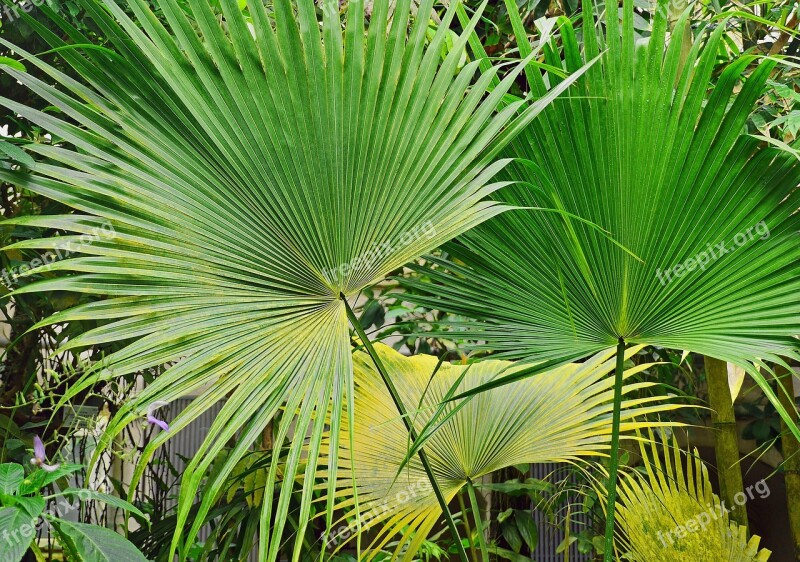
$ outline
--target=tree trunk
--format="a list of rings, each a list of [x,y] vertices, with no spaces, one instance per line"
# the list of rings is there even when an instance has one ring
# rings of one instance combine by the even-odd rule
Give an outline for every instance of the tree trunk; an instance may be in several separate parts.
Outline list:
[[[781,420],[783,433],[781,442],[783,456],[785,460],[783,467],[784,471],[791,537],[796,561],[800,562],[800,443],[790,432],[785,421]],[[776,373],[779,377],[781,388],[779,388],[777,394],[783,406],[794,420],[796,425],[800,419],[797,415],[796,406],[794,399],[793,374],[781,366],[776,366]]]
[[[728,379],[727,364],[723,361],[709,357],[705,357],[705,367],[706,371],[710,406],[715,438],[715,452],[720,488],[720,496],[726,507],[731,510],[730,515],[731,519],[744,526],[748,526],[746,507],[737,505],[734,499],[737,493],[744,493],[743,480],[740,463],[740,457],[738,445],[738,433]]]

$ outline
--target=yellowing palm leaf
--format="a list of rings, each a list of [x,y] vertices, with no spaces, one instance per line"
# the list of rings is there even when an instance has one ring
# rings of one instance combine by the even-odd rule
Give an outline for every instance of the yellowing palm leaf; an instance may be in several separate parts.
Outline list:
[[[767,562],[771,553],[767,550],[759,550],[759,537],[755,536],[747,540],[747,529],[730,520],[723,502],[713,493],[706,468],[695,452],[684,461],[676,439],[668,440],[662,435],[664,458],[660,457],[657,442],[651,433],[649,442],[641,442],[645,472],[627,472],[619,482],[619,502],[616,509],[621,528],[621,549],[626,552],[626,559],[638,562],[685,562],[689,560],[708,562]]]
[[[109,40],[112,50],[98,47],[46,6],[40,8],[64,32],[59,36],[25,15],[30,24],[72,66],[78,81],[19,48],[11,47],[47,77],[47,82],[8,66],[0,67],[61,111],[54,117],[0,96],[0,104],[43,127],[69,144],[26,146],[38,159],[33,173],[0,168],[0,179],[65,203],[81,214],[25,218],[15,222],[85,235],[26,241],[17,247],[52,249],[70,243],[75,256],[41,269],[71,273],[24,287],[25,291],[65,290],[99,295],[106,298],[56,315],[43,323],[96,319],[105,324],[70,341],[64,349],[117,342],[126,344],[71,388],[65,400],[107,379],[169,365],[137,399],[125,405],[110,426],[104,444],[156,401],[170,402],[189,393],[202,393],[145,450],[142,468],[155,449],[221,399],[226,400],[206,439],[184,473],[173,550],[190,544],[228,476],[279,410],[288,412],[276,427],[276,447],[282,447],[292,429],[309,436],[311,456],[301,464],[302,441],[291,442],[285,468],[285,485],[275,511],[272,502],[263,503],[260,560],[277,558],[293,481],[304,470],[301,534],[310,512],[314,473],[328,409],[335,429],[353,393],[347,319],[343,300],[415,257],[508,208],[485,197],[500,186],[489,181],[506,163],[494,161],[498,150],[566,85],[561,85],[535,103],[500,104],[522,66],[517,66],[487,95],[497,69],[480,72],[476,60],[459,69],[467,39],[481,15],[477,14],[443,60],[441,55],[458,2],[452,4],[432,38],[426,38],[434,0],[419,1],[412,19],[411,0],[388,2],[376,2],[366,29],[364,0],[351,0],[343,22],[338,0],[323,0],[321,23],[314,0],[250,2],[244,14],[238,0],[221,0],[218,15],[205,0],[155,0],[162,20],[145,0],[128,2],[135,21],[113,0],[78,0],[81,7]],[[209,481],[194,526],[187,520],[198,489],[213,460],[235,438],[234,451]],[[277,478],[274,463],[266,484],[269,489]],[[327,469],[336,473],[335,456]]]
[[[614,350],[605,350],[582,364],[569,364],[510,385],[476,395],[460,408],[452,401],[445,412],[456,410],[426,441],[425,450],[444,496],[449,500],[467,483],[506,466],[523,463],[550,462],[573,462],[606,454],[611,430],[613,379],[605,376],[614,369]],[[358,487],[354,490],[350,478],[338,478],[338,507],[352,517],[360,513],[362,527],[381,529],[368,550],[374,553],[399,533],[403,534],[394,556],[403,552],[403,560],[410,560],[442,513],[424,472],[416,457],[397,475],[408,452],[408,434],[369,356],[358,351],[354,356],[355,384],[355,417],[352,448],[347,441],[348,427],[341,428],[339,461],[342,467],[354,467]],[[507,361],[485,360],[468,366],[443,363],[431,380],[439,359],[423,355],[405,357],[383,344],[375,347],[387,371],[404,382],[399,391],[418,431],[422,430],[450,388],[464,376],[457,388],[461,392],[523,368]],[[635,417],[679,407],[656,397],[623,401],[622,429],[628,431],[651,424],[632,421]],[[359,529],[345,524],[326,538],[331,548]],[[638,382],[624,387],[625,395],[651,384]],[[626,370],[626,379],[649,366],[645,364]],[[634,346],[626,352],[628,358],[642,348]],[[354,510],[354,491],[358,495],[358,511]]]

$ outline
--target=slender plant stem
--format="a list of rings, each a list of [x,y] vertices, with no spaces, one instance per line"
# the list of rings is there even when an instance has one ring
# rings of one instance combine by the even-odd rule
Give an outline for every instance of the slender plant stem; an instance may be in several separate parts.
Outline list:
[[[471,480],[467,479],[467,488],[471,505],[473,518],[476,528],[483,562],[489,562],[489,555],[484,533],[484,529],[474,486]]]
[[[472,534],[472,530],[467,512],[467,508],[464,501],[463,494],[463,489],[457,493],[457,498],[462,516],[462,523],[466,536],[469,537],[469,555],[471,559],[477,562],[477,555],[472,539],[471,541]]]
[[[604,562],[612,562],[614,558],[615,507],[617,494],[617,486],[619,463],[619,449],[622,393],[624,366],[625,340],[620,336],[618,343],[616,355],[616,366],[614,384],[614,390],[612,424],[612,436],[610,458],[608,493],[604,548]]]
[[[340,297],[344,304],[349,321],[371,358],[394,402],[412,442],[417,441],[417,434],[411,422],[407,411],[393,382],[389,376],[381,360],[363,329],[357,317],[347,301],[345,295],[341,293]],[[418,453],[421,463],[445,517],[448,528],[456,544],[461,562],[469,562],[455,523],[447,503],[435,478],[424,449],[420,448]]]
[[[35,535],[30,545],[30,548],[36,559],[36,562],[45,562],[45,558],[43,553],[38,544],[36,536]]]

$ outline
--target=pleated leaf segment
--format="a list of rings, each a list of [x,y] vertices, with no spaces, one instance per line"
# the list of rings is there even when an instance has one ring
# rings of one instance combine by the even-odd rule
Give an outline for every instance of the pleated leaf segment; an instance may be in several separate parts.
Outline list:
[[[528,463],[584,463],[608,454],[613,405],[613,378],[607,375],[615,369],[614,348],[601,351],[584,362],[564,365],[497,389],[485,391],[463,401],[449,401],[454,386],[459,394],[526,367],[509,361],[485,360],[468,365],[440,363],[437,357],[422,355],[407,357],[382,344],[375,345],[385,366],[404,380],[399,392],[420,434],[445,401],[444,420],[425,442],[425,449],[443,494],[450,500],[466,486],[479,485],[482,477],[505,467]],[[355,355],[355,422],[352,444],[346,437],[350,430],[344,423],[340,431],[339,461],[342,467],[354,467],[356,485],[342,474],[337,482],[337,507],[344,516],[325,538],[330,550],[341,549],[356,532],[371,531],[373,539],[364,551],[365,559],[371,559],[391,543],[393,558],[410,562],[443,514],[417,457],[408,460],[407,432],[368,355],[359,351]],[[647,427],[675,425],[656,416],[683,407],[659,396],[645,396],[653,383],[637,382],[637,375],[652,365],[644,363],[625,370],[622,409],[622,431],[626,433]],[[634,345],[625,352],[629,359],[642,349]],[[359,513],[362,527],[354,525]]]

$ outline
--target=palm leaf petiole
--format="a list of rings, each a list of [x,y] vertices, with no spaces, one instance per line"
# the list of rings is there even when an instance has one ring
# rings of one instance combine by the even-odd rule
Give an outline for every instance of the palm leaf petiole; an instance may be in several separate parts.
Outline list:
[[[619,450],[622,392],[625,354],[625,340],[621,336],[618,341],[616,356],[616,364],[614,384],[613,410],[612,419],[612,433],[609,474],[606,524],[605,528],[604,555],[604,562],[612,562],[614,555],[615,506],[617,494],[617,483],[619,464]]]
[[[408,432],[411,442],[416,441],[417,435],[411,422],[407,411],[394,384],[388,374],[381,360],[363,329],[358,318],[350,306],[344,294],[339,295],[344,304],[348,318],[355,331],[373,362],[391,396],[394,403]],[[424,450],[420,448],[418,453],[421,463],[444,515],[449,530],[458,549],[458,554],[461,562],[468,562],[468,558],[446,500],[435,478]]]
[[[466,485],[468,491],[472,512],[481,552],[481,560],[484,562],[488,562],[489,558],[488,549],[484,532],[484,528],[474,485],[471,479],[468,479]]]
[[[469,554],[472,560],[477,562],[477,555],[472,537],[473,536],[472,527],[468,515],[468,511],[464,499],[463,490],[459,490],[456,496],[462,516],[462,523],[465,533],[468,538],[469,550]]]

